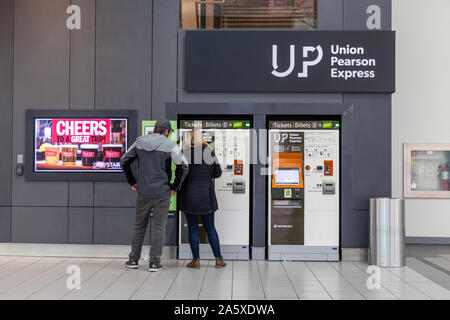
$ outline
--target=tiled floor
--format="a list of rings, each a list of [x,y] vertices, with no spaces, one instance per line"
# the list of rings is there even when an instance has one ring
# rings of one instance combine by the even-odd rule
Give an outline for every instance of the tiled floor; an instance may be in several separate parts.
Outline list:
[[[166,269],[157,273],[147,272],[147,263],[142,260],[140,270],[129,270],[124,267],[124,260],[118,259],[18,257],[12,256],[0,256],[0,299],[184,299],[293,299],[297,300],[318,299],[450,299],[450,291],[409,267],[398,269],[380,269],[381,285],[379,289],[369,289],[366,284],[369,276],[366,272],[367,264],[348,262],[280,262],[258,261],[229,261],[228,267],[221,269],[214,268],[212,261],[202,261],[202,267],[198,270],[192,270],[185,267],[186,261],[170,260],[163,261]],[[68,277],[67,266],[78,265],[81,271],[81,290],[68,290],[66,284]],[[408,258],[408,263],[415,263],[414,258]],[[448,259],[446,263],[450,260],[450,256],[442,259]]]
[[[407,265],[414,270],[422,274],[431,280],[437,283],[441,286],[449,290],[450,290],[450,245],[416,245],[410,244],[406,246],[407,252]]]

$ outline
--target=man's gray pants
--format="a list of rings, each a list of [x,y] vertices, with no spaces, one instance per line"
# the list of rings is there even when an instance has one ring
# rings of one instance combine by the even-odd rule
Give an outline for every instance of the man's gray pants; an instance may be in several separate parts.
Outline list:
[[[136,216],[134,229],[134,233],[132,239],[132,247],[129,258],[133,260],[140,260],[141,254],[142,246],[151,211],[153,208],[153,216],[151,224],[151,238],[150,259],[150,263],[160,263],[165,237],[166,227],[170,203],[170,197],[156,198],[146,198],[138,193],[136,204]]]

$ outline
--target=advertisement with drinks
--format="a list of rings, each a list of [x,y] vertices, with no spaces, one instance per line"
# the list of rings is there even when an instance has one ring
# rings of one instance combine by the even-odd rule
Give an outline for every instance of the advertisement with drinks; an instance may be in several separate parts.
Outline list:
[[[35,172],[50,172],[54,171],[63,172],[105,171],[122,171],[120,164],[120,159],[127,149],[127,118],[112,118],[106,119],[88,118],[74,119],[52,118],[35,118],[35,166],[34,168]]]

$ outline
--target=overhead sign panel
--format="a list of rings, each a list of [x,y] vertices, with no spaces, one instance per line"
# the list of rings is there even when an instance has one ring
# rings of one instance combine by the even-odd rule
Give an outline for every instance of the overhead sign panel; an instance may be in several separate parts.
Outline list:
[[[186,31],[185,70],[185,90],[195,92],[395,92],[395,32],[391,31],[224,31],[205,31]]]

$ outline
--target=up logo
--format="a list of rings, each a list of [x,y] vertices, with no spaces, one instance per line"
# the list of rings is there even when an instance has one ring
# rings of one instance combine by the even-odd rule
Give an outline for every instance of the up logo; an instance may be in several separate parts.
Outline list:
[[[323,48],[319,45],[315,47],[311,46],[303,46],[303,57],[302,72],[297,73],[298,78],[308,78],[308,68],[316,65],[320,63],[323,57]],[[295,45],[290,45],[290,61],[288,69],[282,72],[277,71],[278,67],[278,45],[272,45],[272,65],[273,69],[272,73],[275,77],[282,78],[289,76],[293,71],[295,67]],[[315,59],[311,59],[316,51],[317,55]]]

